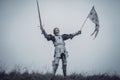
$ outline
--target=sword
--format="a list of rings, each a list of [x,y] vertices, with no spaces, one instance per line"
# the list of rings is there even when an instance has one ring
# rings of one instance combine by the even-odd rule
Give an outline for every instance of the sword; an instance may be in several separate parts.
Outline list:
[[[39,18],[40,28],[42,32],[42,35],[44,30],[43,28],[41,19],[39,6],[38,1],[39,0],[36,0],[38,12]]]

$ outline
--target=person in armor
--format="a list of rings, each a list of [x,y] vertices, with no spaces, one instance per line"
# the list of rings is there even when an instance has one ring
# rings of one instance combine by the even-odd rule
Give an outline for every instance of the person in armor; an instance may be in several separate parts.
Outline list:
[[[53,78],[52,76],[51,80],[55,80],[54,79],[59,63],[60,58],[62,61],[62,66],[64,77],[66,77],[66,72],[67,62],[68,52],[66,50],[65,46],[65,42],[64,41],[68,39],[71,39],[75,36],[81,34],[81,30],[73,34],[66,34],[60,35],[60,31],[59,28],[56,27],[56,29],[55,27],[53,31],[54,35],[48,34],[47,34],[43,28],[42,32],[44,36],[48,41],[52,41],[53,43],[55,48],[54,53],[54,59],[52,63],[53,69]]]

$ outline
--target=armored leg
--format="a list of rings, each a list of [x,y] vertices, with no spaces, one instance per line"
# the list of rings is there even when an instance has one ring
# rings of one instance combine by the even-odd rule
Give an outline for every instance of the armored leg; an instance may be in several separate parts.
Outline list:
[[[53,71],[53,75],[55,75],[58,67],[58,64],[55,64]]]
[[[63,65],[63,72],[65,78],[66,76],[66,65]]]
[[[65,55],[60,56],[62,57],[62,66],[64,77],[68,76],[66,74],[67,61]]]
[[[53,70],[53,75],[51,79],[52,80],[54,80],[55,76],[58,66],[58,64],[55,64]]]
[[[53,75],[51,79],[52,80],[54,80],[55,76],[58,66],[59,62],[59,58],[55,58],[52,64],[53,68]]]

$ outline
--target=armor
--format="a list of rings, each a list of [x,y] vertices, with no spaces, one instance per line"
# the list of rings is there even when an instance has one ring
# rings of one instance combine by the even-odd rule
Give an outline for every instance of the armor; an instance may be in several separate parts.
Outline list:
[[[62,59],[62,63],[63,67],[62,66],[64,76],[66,76],[66,72],[67,60],[66,58],[68,57],[68,54],[65,47],[65,44],[61,35],[57,36],[54,36],[55,40],[55,42],[53,42],[53,43],[55,47],[54,59],[52,65],[53,63],[53,74],[55,75],[57,69],[59,64],[59,60]]]
[[[67,64],[67,61],[68,53],[65,47],[65,42],[63,41],[70,39],[71,39],[75,36],[81,34],[81,31],[79,31],[73,34],[68,34],[58,35],[54,35],[54,36],[50,34],[47,34],[44,29],[42,32],[43,33],[45,38],[49,41],[52,41],[54,45],[55,48],[54,53],[54,59],[52,63],[53,69],[53,76],[51,80],[54,80],[55,74],[57,70],[59,63],[60,58],[62,61],[62,66],[64,77],[66,77],[66,73],[67,69],[66,71]]]
[[[54,57],[61,57],[61,54],[64,54],[67,58],[68,56],[68,52],[66,51],[65,44],[61,35],[59,36],[55,36],[55,42],[53,43],[55,47],[55,50]]]

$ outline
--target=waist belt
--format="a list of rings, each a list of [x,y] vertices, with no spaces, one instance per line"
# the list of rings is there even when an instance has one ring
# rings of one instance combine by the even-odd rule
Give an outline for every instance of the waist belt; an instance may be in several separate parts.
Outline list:
[[[63,43],[59,43],[55,44],[54,42],[54,46],[62,45],[66,45]]]

